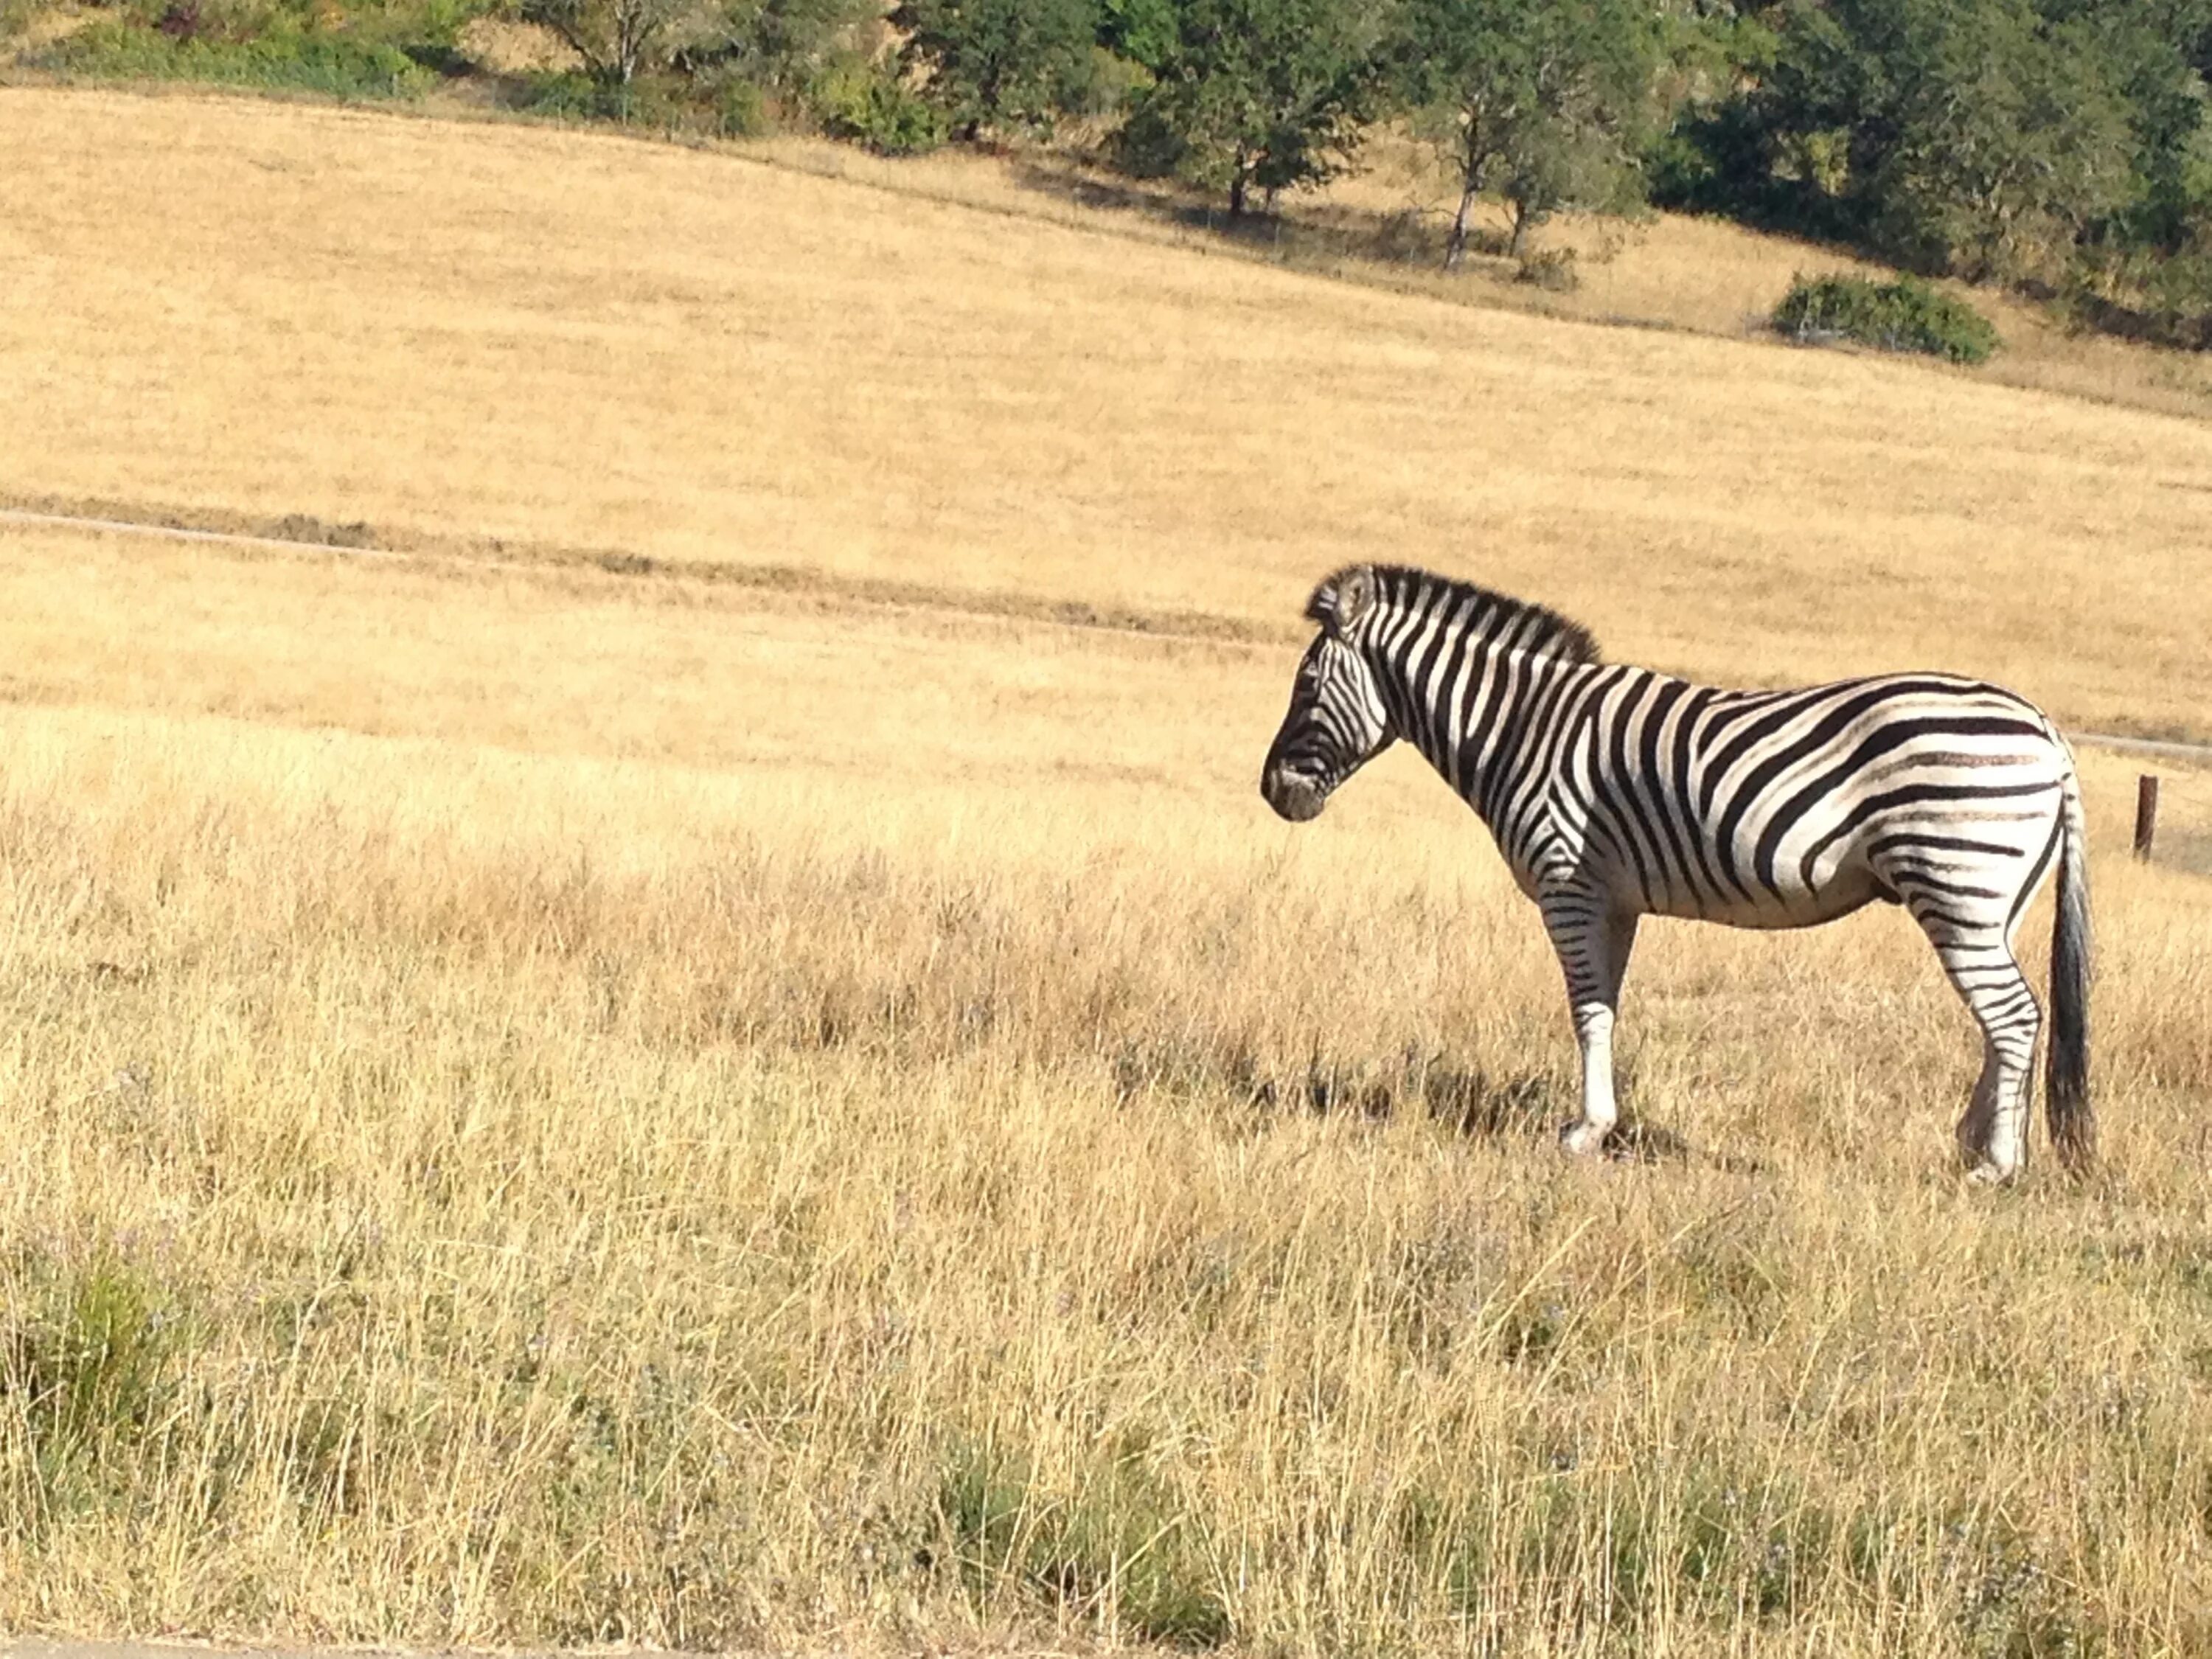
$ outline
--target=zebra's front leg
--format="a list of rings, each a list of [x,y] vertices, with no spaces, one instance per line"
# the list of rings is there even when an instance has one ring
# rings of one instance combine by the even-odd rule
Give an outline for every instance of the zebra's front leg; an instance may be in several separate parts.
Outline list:
[[[1601,1152],[1619,1120],[1610,1042],[1616,1011],[1599,1002],[1577,1002],[1573,1009],[1582,1067],[1582,1109],[1580,1118],[1562,1127],[1560,1144],[1570,1154],[1588,1155]]]
[[[1580,1053],[1582,1079],[1581,1117],[1562,1127],[1560,1140],[1565,1150],[1577,1156],[1601,1153],[1618,1121],[1612,1042],[1620,991],[1638,928],[1637,915],[1612,908],[1603,895],[1571,894],[1546,900],[1543,906],[1546,925],[1564,972]]]

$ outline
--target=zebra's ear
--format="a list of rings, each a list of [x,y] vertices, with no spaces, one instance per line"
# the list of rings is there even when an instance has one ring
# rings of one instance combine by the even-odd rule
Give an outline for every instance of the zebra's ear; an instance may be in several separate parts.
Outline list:
[[[1347,566],[1317,586],[1306,608],[1307,617],[1321,623],[1329,633],[1340,636],[1355,625],[1375,601],[1377,580],[1371,566]]]

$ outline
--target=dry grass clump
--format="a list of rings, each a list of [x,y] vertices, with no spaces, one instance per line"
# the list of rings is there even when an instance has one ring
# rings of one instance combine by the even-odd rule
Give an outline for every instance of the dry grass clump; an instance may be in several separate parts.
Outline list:
[[[2148,1650],[2202,1644],[2212,1315],[2202,1225],[2211,967],[2200,883],[2100,857],[2099,1037],[2108,1172],[2078,1189],[2040,1165],[2017,1193],[1967,1192],[1947,1164],[1973,1042],[1923,944],[1891,912],[1782,939],[1656,927],[1631,983],[1626,1052],[1650,1161],[1570,1167],[1548,1144],[1571,1098],[1571,1049],[1540,930],[1442,787],[1389,763],[1305,832],[1274,823],[1249,779],[1288,654],[902,613],[627,603],[635,588],[209,559],[205,613],[102,666],[100,549],[90,542],[43,613],[46,672],[77,664],[72,702],[0,714],[0,1620],[18,1629],[193,1630],[378,1641],[895,1646],[1022,1637],[1304,1651]],[[315,618],[319,678],[248,660],[284,614]],[[702,647],[714,637],[754,670],[752,697],[728,702]],[[2100,845],[2114,847],[2125,774],[2090,774]],[[1036,757],[1089,749],[1114,771],[1054,775]],[[428,608],[476,625],[399,645]],[[110,553],[158,591],[168,556]],[[1005,751],[953,737],[1003,720]]]

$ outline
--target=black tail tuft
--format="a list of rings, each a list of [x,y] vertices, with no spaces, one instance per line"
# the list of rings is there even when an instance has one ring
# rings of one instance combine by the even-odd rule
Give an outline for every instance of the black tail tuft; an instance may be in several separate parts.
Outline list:
[[[2052,1144],[2063,1164],[2077,1172],[2087,1170],[2096,1158],[2097,1125],[2088,1091],[2089,1053],[2088,1006],[2092,967],[2085,825],[2077,780],[2069,775],[2065,787],[2060,863],[2051,965],[2051,1028],[2046,1062],[2046,1109]]]

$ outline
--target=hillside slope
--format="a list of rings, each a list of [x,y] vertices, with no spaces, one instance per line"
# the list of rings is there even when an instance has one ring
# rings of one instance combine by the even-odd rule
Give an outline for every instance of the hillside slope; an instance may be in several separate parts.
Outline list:
[[[432,122],[249,101],[16,90],[0,96],[0,398],[13,416],[0,481],[9,498],[367,524],[382,538],[451,533],[1258,619],[1281,626],[1317,574],[1358,556],[1433,563],[1547,599],[1590,622],[1613,651],[1711,677],[1757,681],[1931,661],[2001,676],[2085,725],[2201,731],[2212,599],[2193,579],[2211,497],[2212,427],[1991,385],[1917,365],[1470,310],[1086,229],[1080,213],[1048,222],[609,136]]]

